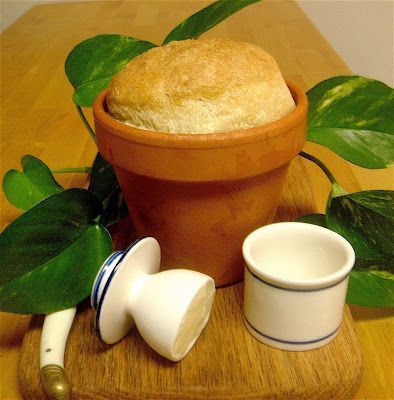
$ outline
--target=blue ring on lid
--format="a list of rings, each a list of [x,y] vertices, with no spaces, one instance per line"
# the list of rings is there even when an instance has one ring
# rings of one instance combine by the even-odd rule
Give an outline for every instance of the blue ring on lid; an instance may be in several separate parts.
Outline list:
[[[92,307],[96,310],[102,294],[102,287],[103,279],[107,280],[108,278],[105,279],[111,272],[121,259],[121,255],[125,252],[121,251],[116,251],[109,256],[104,262],[101,267],[96,277],[93,287],[91,297],[91,303]]]
[[[123,251],[117,253],[121,253],[121,257],[117,261],[111,270],[106,280],[101,294],[97,300],[97,305],[95,309],[96,311],[95,326],[95,330],[98,337],[101,341],[105,343],[106,342],[102,339],[99,327],[99,323],[102,305],[104,301],[107,292],[112,280],[122,265],[122,261],[130,250],[138,243],[144,239],[149,238],[149,236],[144,236],[139,238],[132,243]]]

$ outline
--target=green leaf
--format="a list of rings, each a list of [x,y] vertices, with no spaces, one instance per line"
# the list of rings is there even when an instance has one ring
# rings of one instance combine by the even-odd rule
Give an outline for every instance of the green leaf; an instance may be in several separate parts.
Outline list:
[[[343,236],[351,243],[355,250],[357,257],[363,260],[373,260],[377,263],[381,262],[379,269],[387,270],[386,262],[394,257],[394,191],[378,190],[361,192],[330,198],[327,209],[326,217],[327,227],[337,232]],[[390,273],[394,273],[393,268]]]
[[[220,0],[213,3],[189,17],[171,31],[162,43],[165,44],[175,40],[176,41],[188,39],[195,39],[227,18],[238,11],[251,4],[261,1],[262,0]]]
[[[122,35],[112,34],[103,34],[88,39],[80,43],[71,51],[66,60],[65,65],[65,71],[68,78],[75,90],[73,99],[76,105],[90,107],[93,103],[95,98],[109,83],[115,73],[124,68],[129,61],[136,56],[156,46],[155,44],[130,37]]]
[[[41,201],[54,194],[62,191],[63,189],[56,181],[47,165],[37,158],[30,155],[25,155],[21,160],[23,172],[12,169],[5,174],[2,185],[4,193],[10,203],[16,207],[23,210],[27,210],[34,206]]]
[[[109,226],[117,222],[128,214],[127,206],[124,200],[123,194],[119,186],[113,167],[103,159],[99,152],[94,161],[90,178],[89,190],[96,194],[96,195],[101,201],[103,205],[103,212],[100,218],[100,222],[105,226]]]
[[[106,229],[96,222],[102,210],[100,202],[96,196],[87,190],[79,189],[69,189],[49,197],[25,213],[6,228],[0,236],[0,309],[7,312],[20,313],[48,313],[74,306],[89,295],[98,267],[111,251],[112,246],[111,239]]]
[[[307,92],[309,104],[308,140],[324,145],[354,164],[367,168],[385,168],[394,164],[394,90],[382,82],[358,76],[340,76],[323,81]]]
[[[348,295],[348,301],[353,304],[373,306],[394,306],[393,296],[394,290],[394,191],[375,190],[337,196],[329,199],[326,215],[327,227],[345,237],[352,245],[356,254],[356,262],[351,274]]]
[[[391,274],[384,273],[377,271],[366,271],[353,269],[350,275],[347,297],[347,303],[363,306],[380,307],[394,307],[394,276]]]
[[[323,214],[307,214],[309,215],[304,215],[296,219],[298,220],[295,221],[300,222],[307,223],[324,227],[326,227],[325,215]]]
[[[326,216],[319,214],[304,215],[296,220],[300,222],[304,222],[327,227],[345,237],[355,249],[356,259],[355,265],[350,274],[347,302],[363,306],[380,307],[394,306],[394,269],[393,260],[394,244],[393,240],[394,222],[394,191],[368,191],[351,194],[331,195],[328,205]]]

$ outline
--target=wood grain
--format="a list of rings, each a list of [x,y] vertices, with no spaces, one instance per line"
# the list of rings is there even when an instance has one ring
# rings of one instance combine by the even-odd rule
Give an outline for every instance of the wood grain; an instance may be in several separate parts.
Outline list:
[[[336,339],[329,345],[319,350],[301,353],[274,350],[258,342],[245,330],[241,315],[242,283],[218,291],[211,318],[205,330],[190,353],[180,363],[173,363],[157,355],[143,341],[135,329],[123,341],[112,347],[104,347],[94,335],[93,314],[88,307],[80,311],[69,339],[67,351],[67,371],[74,390],[73,399],[155,399],[159,400],[246,399],[337,399],[350,399],[357,389],[361,375],[361,352],[351,321],[350,311],[346,307],[344,322]],[[20,386],[25,399],[44,399],[39,377],[37,343],[39,343],[42,319],[36,318],[25,336],[20,363]]]
[[[350,313],[346,305],[344,320],[337,338],[323,349],[307,352],[283,352],[261,344],[246,331],[242,319],[242,298],[243,282],[223,289],[218,289],[212,315],[208,325],[192,351],[181,362],[174,364],[157,355],[144,343],[135,328],[123,341],[114,346],[103,346],[94,333],[94,314],[87,305],[80,311],[69,340],[67,351],[67,368],[76,399],[141,399],[174,400],[231,399],[325,399],[350,399],[355,393],[361,380],[362,366],[361,349],[353,327]],[[302,160],[298,157],[292,163],[276,219],[284,221],[294,220],[296,216],[314,211],[313,192]],[[39,345],[41,320],[37,317],[24,338],[19,368],[20,385],[24,398],[33,400],[42,398],[43,394],[39,378],[39,361],[36,349]],[[123,224],[113,233],[121,248],[126,245],[122,241],[127,225]]]
[[[187,16],[207,5],[210,1],[134,1],[130,0],[37,5],[1,34],[1,177],[9,168],[19,168],[19,158],[25,154],[32,154],[41,158],[52,168],[90,165],[96,150],[78,117],[71,101],[72,90],[64,75],[63,64],[68,53],[75,44],[88,37],[102,33],[120,33],[159,43],[172,28]],[[290,1],[265,1],[243,10],[206,34],[207,37],[225,37],[237,40],[245,40],[263,46],[276,57],[285,76],[306,89],[331,76],[351,73],[348,68],[295,4]],[[394,399],[393,370],[393,342],[394,322],[392,310],[377,310],[350,306],[363,351],[365,368],[361,386],[355,399]],[[0,374],[1,400],[20,400],[16,381],[19,347],[30,317],[0,313]],[[306,205],[299,197],[300,187],[296,185],[286,192],[278,217],[282,219],[289,215],[298,215],[312,211],[323,211],[330,186],[321,171],[308,161],[297,160],[295,175],[301,173],[308,186]],[[307,144],[307,150],[323,159],[347,190],[393,188],[393,169],[372,171],[352,166],[319,145]],[[20,214],[1,194],[1,225],[2,229]],[[56,175],[60,183],[66,187],[84,186],[87,176],[75,174]],[[32,358],[19,365],[23,371],[37,356],[38,348],[30,348],[28,353]],[[104,377],[112,374],[111,363],[104,368]],[[80,367],[84,377],[90,369]],[[130,366],[129,377],[134,373],[136,367]],[[212,328],[208,324],[206,336]],[[80,319],[87,310],[82,309]],[[33,335],[37,327],[27,335]]]

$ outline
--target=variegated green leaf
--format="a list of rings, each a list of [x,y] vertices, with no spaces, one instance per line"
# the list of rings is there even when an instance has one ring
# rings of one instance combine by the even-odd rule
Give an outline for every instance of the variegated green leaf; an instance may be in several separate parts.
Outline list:
[[[327,227],[337,232],[343,236],[351,243],[355,250],[357,257],[364,261],[363,265],[367,268],[368,260],[373,264],[373,268],[383,270],[394,273],[393,261],[394,259],[394,191],[378,190],[374,190],[338,196],[331,198],[328,204],[326,216]]]
[[[353,269],[350,275],[347,297],[347,303],[363,306],[382,307],[394,307],[394,275],[382,272],[381,271]]]
[[[103,211],[100,217],[100,223],[107,227],[117,222],[128,214],[128,209],[114,171],[113,167],[106,161],[102,157],[100,153],[98,153],[94,161],[90,178],[90,184],[88,189],[94,193],[101,200],[103,207]]]
[[[337,196],[330,198],[327,209],[326,218],[327,227],[345,237],[352,245],[356,254],[356,262],[350,278],[348,297],[348,303],[369,306],[394,306],[394,191],[375,190]]]
[[[334,195],[339,192],[334,190],[332,196],[329,201],[325,218],[322,214],[313,214],[300,217],[297,221],[310,223],[328,228],[344,236],[352,245],[356,254],[356,260],[355,265],[350,275],[347,302],[356,305],[376,307],[394,307],[394,301],[394,191],[371,191],[348,194]]]
[[[329,148],[352,163],[368,168],[385,168],[394,164],[394,90],[382,82],[359,76],[340,76],[323,81],[307,92],[309,103],[309,118],[307,139],[325,146]]]
[[[103,34],[88,39],[80,43],[71,51],[66,60],[65,65],[66,74],[75,91],[73,98],[76,105],[90,107],[93,103],[95,98],[110,82],[114,74],[123,68],[134,57],[156,46],[155,44],[130,37],[116,34]]]
[[[162,43],[166,44],[172,41],[176,41],[190,39],[195,39],[221,22],[230,16],[249,5],[260,1],[262,0],[218,0],[189,17],[171,31]]]
[[[325,215],[323,214],[307,214],[297,218],[297,222],[300,222],[307,223],[324,227],[326,227]]]

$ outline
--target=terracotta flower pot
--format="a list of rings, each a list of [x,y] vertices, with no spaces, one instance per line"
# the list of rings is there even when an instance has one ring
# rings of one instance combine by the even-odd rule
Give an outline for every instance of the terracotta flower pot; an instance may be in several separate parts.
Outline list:
[[[241,248],[244,238],[255,229],[273,221],[285,179],[289,163],[301,150],[305,141],[307,117],[307,96],[292,83],[287,83],[296,103],[296,109],[280,120],[258,127],[238,131],[212,134],[176,134],[147,131],[124,125],[113,118],[107,111],[105,90],[98,96],[93,107],[98,149],[104,158],[113,165],[123,192],[138,235],[151,235],[159,241],[162,249],[162,268],[190,268],[207,274],[213,277],[217,286],[232,284],[243,277],[243,264]]]

